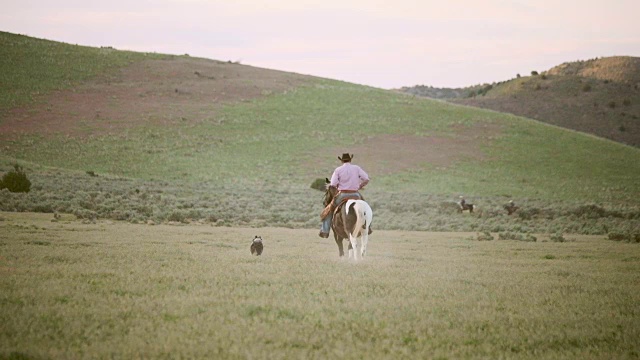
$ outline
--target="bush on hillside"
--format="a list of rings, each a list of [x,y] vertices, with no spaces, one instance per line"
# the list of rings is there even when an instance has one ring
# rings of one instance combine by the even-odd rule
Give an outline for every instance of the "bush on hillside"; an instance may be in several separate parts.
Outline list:
[[[590,84],[585,84],[582,89],[583,92],[588,92],[592,90],[590,89],[592,89]]]
[[[535,71],[531,71],[531,75],[533,76],[537,76],[538,74],[538,72],[534,70]]]
[[[622,241],[632,243],[640,243],[640,233],[634,233],[636,234],[628,233],[623,233],[611,232],[613,233],[608,233],[608,238],[609,240],[618,241]]]
[[[498,239],[501,240],[513,240],[529,242],[536,242],[537,240],[538,239],[534,236],[530,234],[526,234],[510,232],[500,232],[498,235]]]
[[[495,239],[489,232],[486,231],[481,234],[479,232],[477,235],[477,240],[480,241],[491,241]]]
[[[573,214],[579,217],[583,217],[593,219],[604,217],[607,215],[607,211],[603,207],[593,204],[588,205],[582,205],[577,207],[573,212]]]
[[[553,242],[564,242],[568,241],[566,240],[561,232],[557,232],[554,234],[550,235],[550,240]]]
[[[14,170],[12,170],[7,173],[5,173],[0,181],[0,190],[5,188],[12,192],[19,192],[28,193],[31,188],[31,183],[20,165],[16,164],[14,166]]]
[[[314,180],[310,187],[313,189],[315,189],[321,191],[325,191],[326,189],[325,187],[326,179],[318,178],[315,180]]]
[[[520,209],[518,213],[517,213],[519,218],[523,220],[530,220],[534,218],[535,218],[542,213],[541,209],[534,207],[529,207],[526,209]]]

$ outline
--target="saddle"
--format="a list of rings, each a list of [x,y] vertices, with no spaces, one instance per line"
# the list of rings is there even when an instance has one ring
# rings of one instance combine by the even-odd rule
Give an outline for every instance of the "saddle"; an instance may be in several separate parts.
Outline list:
[[[321,219],[324,219],[331,214],[334,218],[334,221],[336,215],[340,210],[345,203],[349,200],[363,200],[362,198],[357,196],[358,195],[350,195],[352,196],[347,196],[343,197],[340,203],[341,204],[334,205],[333,202],[326,206],[324,210],[322,211],[321,215]]]

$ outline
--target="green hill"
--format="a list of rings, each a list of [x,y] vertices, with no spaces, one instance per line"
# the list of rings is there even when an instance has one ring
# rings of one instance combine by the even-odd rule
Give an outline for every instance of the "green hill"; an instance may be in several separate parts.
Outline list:
[[[508,114],[462,106],[331,80],[253,67],[230,62],[171,55],[123,52],[110,48],[87,48],[0,32],[2,87],[0,110],[0,172],[8,172],[16,161],[26,168],[34,187],[28,195],[0,191],[0,209],[7,210],[75,213],[79,218],[108,218],[132,221],[207,221],[217,225],[319,227],[320,193],[309,188],[314,179],[328,177],[338,162],[336,156],[347,151],[355,154],[355,161],[370,173],[372,180],[365,193],[376,214],[376,227],[391,229],[493,231],[512,230],[600,233],[637,227],[640,220],[639,196],[640,150],[634,148]],[[451,207],[461,193],[482,210],[473,214],[457,214]],[[502,205],[511,198],[523,206],[517,216],[505,216]]]
[[[518,77],[508,81],[459,89],[440,89],[422,86],[404,87],[400,91],[416,95],[444,99],[450,102],[515,114],[566,128],[591,134],[637,147],[640,145],[640,58],[632,57],[610,57],[565,63],[543,72],[531,71],[535,75]]]

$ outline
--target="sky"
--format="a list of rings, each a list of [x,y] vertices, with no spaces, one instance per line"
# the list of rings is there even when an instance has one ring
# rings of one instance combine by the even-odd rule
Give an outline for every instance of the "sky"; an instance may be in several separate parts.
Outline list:
[[[456,88],[507,80],[536,71],[541,72],[565,62],[612,56],[640,56],[640,0],[440,0],[319,0],[99,0],[0,0],[0,30],[45,39],[87,46],[111,46],[117,49],[195,56],[224,61],[238,61],[242,64],[334,79],[385,89],[419,85]]]

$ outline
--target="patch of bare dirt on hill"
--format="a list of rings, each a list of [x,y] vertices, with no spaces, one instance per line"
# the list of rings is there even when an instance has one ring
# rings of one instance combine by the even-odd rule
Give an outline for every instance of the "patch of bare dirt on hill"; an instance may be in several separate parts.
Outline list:
[[[216,117],[218,108],[224,104],[249,100],[272,94],[285,92],[310,81],[311,77],[307,76],[206,59],[179,57],[171,57],[164,60],[151,60],[135,63],[110,76],[103,76],[68,90],[54,92],[39,99],[35,105],[10,111],[0,124],[0,139],[7,139],[24,134],[37,134],[45,136],[55,134],[76,137],[119,133],[125,129],[145,124],[166,125],[181,122],[210,122],[214,124],[221,122]]]
[[[615,56],[584,61],[570,62],[559,65],[550,69],[546,73],[549,75],[556,75],[565,76],[570,75],[622,83],[636,84],[640,83],[640,58],[627,56]]]
[[[386,134],[368,137],[363,143],[345,148],[332,147],[315,154],[314,159],[322,158],[320,167],[317,161],[310,161],[316,171],[320,168],[326,168],[329,176],[335,167],[340,165],[338,158],[342,153],[354,154],[354,163],[360,165],[371,176],[392,174],[408,170],[430,166],[445,168],[460,160],[483,161],[490,159],[482,150],[482,146],[501,136],[502,130],[500,125],[483,123],[470,126],[458,126],[452,129],[453,133],[436,136],[427,136],[392,134]]]

